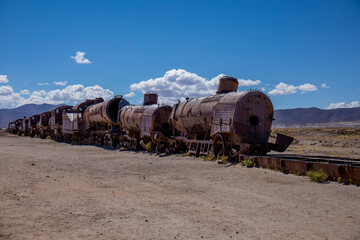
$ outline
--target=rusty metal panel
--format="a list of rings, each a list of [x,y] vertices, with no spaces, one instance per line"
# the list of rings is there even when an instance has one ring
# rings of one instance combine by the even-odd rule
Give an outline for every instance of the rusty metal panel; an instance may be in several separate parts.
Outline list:
[[[342,175],[342,171],[343,166],[338,164],[332,164],[317,162],[312,162],[311,165],[311,169],[315,170],[319,170],[322,169],[330,176],[335,178],[343,176]]]
[[[213,135],[218,132],[232,132],[232,124],[234,112],[235,105],[234,103],[230,104],[231,103],[222,104],[224,103],[218,103],[216,107],[215,115],[212,124],[212,131],[211,135]]]
[[[311,163],[305,161],[295,160],[284,159],[283,161],[282,159],[283,165],[283,170],[288,171],[295,172],[306,173],[310,168],[309,164]]]
[[[79,130],[78,127],[78,121],[81,120],[82,116],[82,114],[80,113],[63,113],[62,126],[62,133],[67,134],[73,134],[74,132]]]
[[[146,136],[150,136],[150,132],[152,128],[152,115],[146,115],[144,114],[142,118],[141,131],[141,135]]]
[[[344,166],[344,172],[343,177],[346,179],[350,179],[356,181],[359,185],[360,183],[360,166]]]

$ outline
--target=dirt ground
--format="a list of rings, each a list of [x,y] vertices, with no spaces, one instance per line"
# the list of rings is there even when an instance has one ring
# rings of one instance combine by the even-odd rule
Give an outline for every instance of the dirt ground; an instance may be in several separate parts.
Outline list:
[[[125,152],[113,151],[93,146],[80,146],[39,139],[6,134],[2,132],[0,138],[0,239],[360,239],[360,187],[329,182],[325,184],[310,182],[305,176],[297,176],[260,168],[248,168],[237,165],[223,165],[191,157],[183,157],[176,155],[163,157],[141,152]]]
[[[315,155],[334,157],[349,158],[360,159],[360,128],[338,128],[327,128],[285,128],[273,129],[273,133],[281,133],[295,138],[295,141],[289,147],[285,154]]]

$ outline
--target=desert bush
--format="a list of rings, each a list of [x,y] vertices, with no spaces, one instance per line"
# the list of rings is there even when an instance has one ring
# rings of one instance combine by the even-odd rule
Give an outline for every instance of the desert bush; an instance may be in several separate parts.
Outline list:
[[[152,152],[156,150],[156,144],[154,144],[154,143],[150,141],[150,142],[147,143],[145,149],[147,152]]]
[[[20,135],[23,137],[26,135],[24,133]]]
[[[326,181],[328,178],[329,177],[327,173],[322,169],[318,170],[311,170],[306,172],[306,176],[308,176],[312,181],[321,183],[322,182]]]
[[[180,155],[183,157],[185,157],[190,156],[190,152],[185,152]]]
[[[242,166],[245,166],[249,168],[249,167],[253,167],[254,165],[254,163],[252,157],[250,157],[240,162]]]
[[[216,160],[216,158],[212,151],[209,151],[208,155],[207,155],[201,158],[205,161],[211,161]]]
[[[46,139],[51,139],[51,136],[47,136]]]
[[[229,159],[228,156],[223,156],[225,155],[222,156],[217,158],[219,164],[220,163],[227,163]]]

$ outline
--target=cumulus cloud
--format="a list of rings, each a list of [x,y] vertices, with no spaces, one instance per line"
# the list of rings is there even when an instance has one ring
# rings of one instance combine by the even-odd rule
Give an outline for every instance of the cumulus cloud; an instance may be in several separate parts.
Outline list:
[[[0,83],[8,83],[9,81],[7,77],[7,75],[0,75]]]
[[[130,98],[135,96],[137,95],[133,92],[131,92],[129,93],[124,95],[124,97]]]
[[[13,89],[12,87],[7,85],[8,86],[0,86],[0,94],[1,96],[10,95],[12,92],[13,94]]]
[[[49,85],[49,83],[39,83],[36,85],[42,86]]]
[[[182,99],[185,97],[203,97],[208,96],[216,92],[219,80],[225,74],[220,74],[212,79],[208,80],[194,73],[189,72],[183,69],[173,69],[166,72],[164,76],[139,82],[140,83],[131,84],[130,89],[133,91],[141,91],[142,93],[149,92],[156,92],[159,96],[159,102],[166,103],[175,103],[178,99]],[[262,82],[259,80],[249,80],[239,79],[239,86],[252,86],[260,84]]]
[[[239,85],[239,87],[244,86],[253,86],[258,85],[262,82],[260,80],[256,80],[254,81],[249,79],[247,80],[242,79],[238,79]]]
[[[276,87],[276,88],[268,92],[269,95],[274,96],[282,95],[293,94],[297,92],[297,87],[293,85],[289,85],[285,83],[280,82]]]
[[[24,90],[20,90],[19,94],[24,95],[30,95],[30,91],[26,89],[22,89]]]
[[[344,102],[334,103],[332,103],[326,108],[329,109],[346,108],[351,108],[360,107],[360,105],[359,101],[354,101],[348,104]]]
[[[21,103],[20,105],[17,103],[21,102],[22,99],[25,99],[21,97],[19,93],[16,93],[12,92],[12,93],[5,95],[1,95],[0,93],[0,109],[4,109],[13,108],[22,105]]]
[[[315,85],[307,83],[304,84],[299,86],[298,85],[298,89],[303,93],[314,91],[317,91],[317,87]]]
[[[91,61],[85,58],[84,59],[85,52],[77,51],[76,54],[76,56],[71,56],[71,59],[73,59],[77,62],[75,63],[84,64],[90,64],[91,62]]]
[[[60,82],[53,81],[53,84],[59,86],[66,86],[68,83],[68,81]]]
[[[268,92],[269,95],[274,96],[284,95],[293,94],[297,93],[297,90],[300,90],[302,94],[303,93],[314,91],[317,91],[317,87],[315,85],[308,83],[303,84],[298,86],[291,85],[284,83],[280,82],[274,89]]]
[[[14,93],[12,88],[9,86],[4,86],[0,87],[0,108],[11,108],[19,106],[26,104],[41,104],[45,103],[52,104],[61,104],[65,103],[70,104],[83,101],[87,99],[93,99],[98,97],[102,97],[107,100],[113,96],[113,92],[108,89],[105,89],[98,85],[85,87],[85,86],[81,84],[75,85],[69,85],[63,89],[59,89],[48,91],[42,90],[38,91],[34,91],[26,98],[20,94],[26,95],[23,93],[29,90],[22,90],[18,93]]]
[[[329,88],[331,87],[327,86],[324,82],[321,86],[323,88]]]

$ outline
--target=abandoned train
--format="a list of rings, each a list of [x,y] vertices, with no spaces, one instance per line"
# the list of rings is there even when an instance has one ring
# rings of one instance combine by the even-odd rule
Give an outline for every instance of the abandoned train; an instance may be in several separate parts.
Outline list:
[[[158,104],[157,100],[158,96],[154,93],[145,93],[143,105],[130,105],[128,101],[121,96],[117,96],[107,101],[100,98],[85,101],[73,107],[68,105],[59,107],[53,110],[9,123],[8,128],[9,132],[33,136],[45,137],[77,143],[83,143],[131,149],[146,148],[146,144],[150,143],[156,146],[156,151],[188,151],[196,155],[206,155],[211,151],[216,156],[235,156],[239,154],[249,154],[264,155],[271,150],[282,152],[286,150],[294,139],[277,133],[275,142],[269,143],[274,111],[273,106],[268,96],[261,91],[251,90],[237,93],[238,83],[236,78],[225,76],[220,79],[216,94],[205,98],[196,98],[180,101],[173,106]]]

